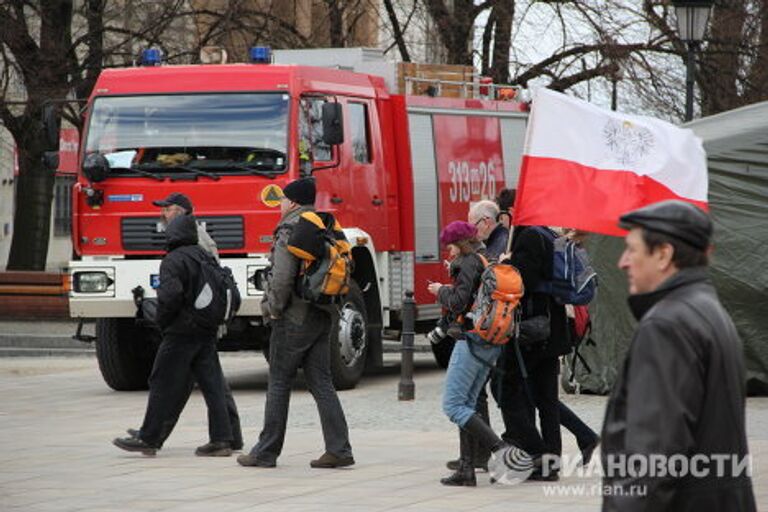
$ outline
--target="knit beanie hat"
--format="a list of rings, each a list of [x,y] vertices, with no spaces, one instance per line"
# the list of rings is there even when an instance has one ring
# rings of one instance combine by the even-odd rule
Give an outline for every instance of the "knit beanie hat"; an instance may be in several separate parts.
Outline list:
[[[300,205],[312,205],[315,203],[316,191],[315,177],[305,177],[291,182],[284,188],[283,193],[288,199]]]

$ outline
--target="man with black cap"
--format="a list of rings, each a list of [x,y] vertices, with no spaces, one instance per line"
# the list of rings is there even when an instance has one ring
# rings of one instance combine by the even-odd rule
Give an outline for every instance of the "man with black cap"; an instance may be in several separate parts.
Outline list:
[[[307,385],[316,402],[321,421],[326,451],[320,458],[310,461],[310,466],[316,468],[333,468],[354,465],[345,416],[331,379],[329,335],[333,320],[328,312],[301,299],[296,293],[295,285],[301,269],[299,259],[288,251],[287,242],[302,213],[314,210],[316,187],[314,177],[294,180],[285,187],[280,205],[281,219],[274,233],[274,239],[270,256],[271,270],[262,304],[262,315],[271,325],[269,352],[269,380],[263,429],[256,444],[249,454],[239,456],[237,460],[241,465],[268,468],[274,467],[282,449],[285,436],[291,388],[298,368],[302,367]]]
[[[177,192],[173,192],[164,199],[153,201],[153,205],[161,207],[161,217],[166,227],[170,221],[179,215],[189,215],[193,214],[193,206],[190,200],[186,195]],[[197,223],[198,240],[198,244],[218,261],[219,257],[217,246],[215,242],[207,232],[205,228],[201,223]]]
[[[173,219],[183,215],[193,216],[193,206],[191,200],[185,195],[174,191],[164,199],[153,201],[154,205],[162,208],[161,217],[166,229]],[[231,448],[236,451],[241,450],[243,446],[242,432],[238,410],[229,385],[226,379],[222,374],[221,379],[224,385],[224,392],[228,414],[233,436]],[[190,378],[187,387],[187,392],[180,395],[178,405],[172,410],[177,412],[171,412],[163,430],[163,434],[158,441],[158,446],[162,445],[175,426],[176,421],[185,407],[194,387],[194,379]],[[219,257],[216,244],[201,223],[195,221],[198,245],[219,262]],[[140,438],[140,430],[131,428],[126,431],[134,438]],[[196,450],[197,454],[203,456],[208,455],[207,450]]]
[[[745,427],[745,374],[741,342],[729,315],[722,306],[707,275],[708,258],[713,227],[709,216],[697,207],[681,201],[664,201],[631,212],[621,217],[620,226],[628,231],[625,249],[618,264],[628,275],[630,309],[639,322],[607,407],[602,436],[602,452],[604,475],[603,511],[753,511],[756,507],[750,478],[745,465],[748,455]]]
[[[166,230],[168,252],[160,264],[160,280],[157,292],[157,323],[163,336],[149,380],[150,391],[144,421],[136,436],[115,439],[112,443],[124,450],[154,455],[168,436],[183,409],[184,397],[189,391],[189,385],[193,377],[199,384],[208,408],[210,442],[198,448],[195,454],[207,456],[231,456],[233,437],[225,400],[223,376],[216,348],[216,328],[205,328],[197,322],[196,305],[202,295],[198,295],[193,273],[199,270],[200,262],[211,258],[198,246],[196,220],[190,215],[179,215],[169,223]]]

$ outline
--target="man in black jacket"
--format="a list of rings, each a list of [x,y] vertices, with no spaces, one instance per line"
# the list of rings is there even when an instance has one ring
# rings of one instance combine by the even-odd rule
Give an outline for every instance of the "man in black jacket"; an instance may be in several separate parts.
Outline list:
[[[193,205],[190,199],[185,195],[174,191],[162,200],[153,201],[154,205],[162,208],[161,215],[162,222],[166,227],[175,218],[181,215],[193,215]],[[237,451],[243,448],[243,440],[239,414],[229,385],[225,377],[223,381],[225,387],[224,391],[227,408],[233,436],[232,450]],[[198,244],[218,262],[220,261],[217,246],[202,224],[197,222]],[[194,389],[194,381],[191,374],[186,393],[180,397],[180,401],[177,405],[178,414],[172,414],[171,417],[178,419]],[[164,430],[165,436],[159,440],[159,446],[161,446],[176,424],[168,423]],[[140,437],[139,429],[127,428],[128,434],[134,437]],[[199,450],[195,453],[202,456],[208,455],[204,450]],[[219,332],[218,337],[223,336],[223,332]]]
[[[707,214],[690,204],[679,201],[664,201],[621,216],[620,226],[629,230],[619,267],[626,271],[629,283],[629,307],[639,322],[607,407],[602,436],[602,456],[605,473],[603,511],[754,511],[756,507],[750,478],[743,463],[748,456],[745,422],[745,375],[741,342],[729,316],[720,303],[706,271],[713,224]]]
[[[198,382],[208,408],[210,442],[197,449],[197,455],[226,456],[231,455],[232,430],[226,408],[223,376],[216,348],[216,330],[206,330],[196,324],[194,310],[196,299],[200,260],[212,257],[198,246],[197,223],[192,215],[179,215],[169,223],[166,230],[168,252],[160,265],[160,282],[157,292],[158,299],[157,322],[163,334],[163,340],[158,350],[149,382],[150,390],[144,422],[137,437],[116,438],[113,443],[121,449],[154,455],[168,434],[169,425],[174,425],[181,412],[177,406],[188,391],[190,375]]]
[[[516,445],[535,457],[547,455],[556,460],[561,454],[562,444],[560,429],[559,378],[559,356],[567,354],[570,350],[565,307],[557,303],[551,295],[535,291],[541,281],[552,279],[553,244],[551,238],[542,233],[547,227],[520,226],[515,228],[511,259],[504,262],[512,264],[520,271],[526,291],[520,306],[523,321],[538,317],[548,317],[549,334],[544,338],[521,348],[523,362],[528,375],[525,380],[516,356],[514,343],[507,344],[500,364],[505,372],[501,381],[491,385],[501,409],[506,430],[503,436],[504,440]],[[556,466],[548,467],[533,473],[531,479],[557,480],[558,472]],[[536,429],[535,414],[538,409],[541,433]]]

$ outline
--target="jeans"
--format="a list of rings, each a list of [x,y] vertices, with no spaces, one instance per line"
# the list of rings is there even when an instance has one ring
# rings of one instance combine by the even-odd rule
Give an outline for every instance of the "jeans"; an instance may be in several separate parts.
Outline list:
[[[316,403],[321,422],[326,451],[339,457],[348,457],[352,456],[346,419],[332,381],[330,366],[330,351],[329,338],[332,322],[329,314],[312,307],[301,325],[296,325],[286,318],[273,321],[270,339],[269,378],[265,410],[264,426],[257,443],[250,454],[262,461],[274,463],[282,451],[286,430],[291,389],[299,366],[303,367],[306,383]]]
[[[189,391],[190,376],[198,382],[208,409],[209,430],[210,442],[231,442],[233,437],[225,400],[225,383],[216,348],[216,333],[195,332],[188,335],[169,334],[165,335],[157,353],[149,382],[150,390],[145,418],[140,430],[140,438],[149,445],[159,447],[168,436],[176,423],[182,411],[179,405]]]
[[[457,340],[452,353],[446,375],[442,407],[444,412],[452,422],[462,428],[476,412],[477,399],[488,378],[490,372],[501,352],[501,346],[495,346],[482,341],[476,334],[466,333],[466,339]]]

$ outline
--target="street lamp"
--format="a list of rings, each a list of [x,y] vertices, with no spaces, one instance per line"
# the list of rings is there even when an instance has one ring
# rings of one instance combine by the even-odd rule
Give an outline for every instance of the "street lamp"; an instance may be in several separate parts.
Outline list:
[[[703,39],[714,0],[672,0],[672,4],[675,10],[677,21],[678,36],[686,43],[687,49],[686,62],[687,66],[686,77],[686,101],[685,120],[690,121],[693,116],[693,106],[695,63],[695,51]]]

